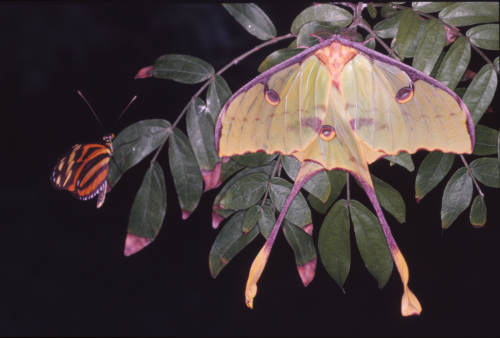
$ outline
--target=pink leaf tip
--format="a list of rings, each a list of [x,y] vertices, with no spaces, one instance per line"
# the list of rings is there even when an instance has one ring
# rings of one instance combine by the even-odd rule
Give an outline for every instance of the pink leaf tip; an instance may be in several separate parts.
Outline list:
[[[125,245],[124,254],[125,256],[129,256],[139,251],[151,243],[151,239],[142,237],[139,237],[130,233],[128,233],[126,238]]]
[[[312,223],[307,225],[302,228],[305,232],[311,236],[312,236],[313,230],[313,225]]]
[[[305,265],[301,266],[297,266],[299,274],[301,278],[304,285],[305,286],[307,286],[313,279],[315,275],[316,264],[317,262],[317,258],[314,258],[314,259],[306,263]]]
[[[222,182],[219,180],[220,176],[221,162],[218,162],[214,167],[212,170],[207,170],[201,169],[201,172],[204,180],[205,186],[204,192],[218,187]]]
[[[214,229],[217,229],[221,221],[225,219],[224,218],[215,212],[212,212],[212,225]]]
[[[188,218],[191,214],[193,212],[185,211],[187,210],[182,210],[182,219],[184,220]]]
[[[153,76],[154,75],[149,72],[152,70],[154,66],[151,66],[143,68],[135,75],[134,79],[138,79],[145,78]]]

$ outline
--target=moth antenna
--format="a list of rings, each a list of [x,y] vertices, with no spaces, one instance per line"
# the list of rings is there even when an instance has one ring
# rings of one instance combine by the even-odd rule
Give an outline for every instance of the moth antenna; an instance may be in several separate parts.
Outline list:
[[[95,112],[91,106],[80,91],[78,91],[78,93],[84,100],[90,108],[96,118],[104,131],[106,132],[105,128],[104,127],[97,116]]]
[[[134,102],[137,97],[138,96],[134,96],[134,97],[126,107],[115,122],[115,124],[116,124],[123,114],[128,108],[132,103],[133,102]]]

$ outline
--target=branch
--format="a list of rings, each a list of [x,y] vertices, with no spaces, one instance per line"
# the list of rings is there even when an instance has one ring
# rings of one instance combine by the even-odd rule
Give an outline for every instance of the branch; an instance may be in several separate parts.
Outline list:
[[[242,60],[251,54],[261,49],[261,48],[275,43],[288,38],[295,37],[295,35],[291,34],[286,35],[274,38],[259,45],[235,59],[228,64],[216,73],[217,76],[221,74],[230,67],[235,64]],[[211,78],[203,84],[203,85],[190,100],[178,117],[171,127],[172,128],[176,127],[180,120],[185,114],[194,98],[199,96],[203,91],[210,83],[215,78],[212,75]],[[156,160],[157,157],[160,151],[163,147],[168,138],[168,136],[158,149],[152,161]]]
[[[437,18],[433,16],[426,13],[421,12],[417,10],[413,9],[418,15],[431,19],[438,19],[439,22],[453,31],[459,36],[463,36],[466,40],[471,46],[487,63],[492,64],[493,68],[496,72],[497,74],[499,73],[499,69],[476,45],[472,43],[468,37],[464,35],[455,27],[444,22],[441,18]],[[407,9],[411,7],[409,7],[398,5],[394,5],[396,8],[401,9]]]
[[[279,165],[281,164],[282,155],[280,154],[274,168],[272,173],[271,178],[275,177],[275,175]],[[270,187],[269,183],[265,193],[261,207],[263,207],[267,198],[267,197]]]
[[[383,40],[377,36],[377,35],[372,29],[367,26],[362,22],[361,23],[360,21],[359,26],[369,32],[388,52],[390,54],[395,58],[398,60],[400,59],[394,54],[394,53],[392,49],[388,46],[387,46]]]
[[[462,154],[460,156],[464,164],[467,168],[467,172],[471,177],[477,189],[483,200],[484,200],[484,195],[481,190],[473,174],[472,174],[467,162],[466,161]]]

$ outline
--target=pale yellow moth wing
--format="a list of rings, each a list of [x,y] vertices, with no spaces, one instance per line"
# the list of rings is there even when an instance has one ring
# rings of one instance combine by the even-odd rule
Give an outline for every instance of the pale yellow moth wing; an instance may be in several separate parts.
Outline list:
[[[263,151],[269,154],[277,153],[290,154],[302,150],[308,146],[316,136],[323,121],[328,100],[328,88],[330,81],[330,76],[327,68],[316,57],[310,57],[299,63],[294,64],[273,74],[267,82],[258,82],[248,89],[235,94],[228,106],[224,108],[219,118],[220,138],[218,139],[219,155],[226,156]]]
[[[458,153],[471,153],[473,143],[469,132],[470,124],[467,108],[456,99],[450,91],[431,79],[417,78],[414,82],[408,74],[394,65],[372,59],[365,55],[360,53],[346,64],[342,73],[341,90],[345,99],[351,127],[367,147],[373,151],[393,155],[402,151],[413,153],[422,149]]]

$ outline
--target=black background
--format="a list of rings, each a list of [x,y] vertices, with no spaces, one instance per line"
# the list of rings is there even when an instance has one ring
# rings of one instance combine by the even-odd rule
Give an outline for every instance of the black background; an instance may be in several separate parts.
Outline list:
[[[410,287],[422,304],[423,312],[419,317],[402,318],[400,311],[402,283],[396,270],[382,291],[366,269],[351,233],[352,266],[343,293],[318,260],[316,278],[304,289],[297,271],[293,252],[280,233],[259,285],[253,311],[245,306],[244,291],[250,265],[264,242],[261,235],[232,260],[215,280],[209,275],[208,256],[218,231],[211,228],[211,206],[218,189],[204,194],[197,209],[188,220],[182,221],[165,148],[158,160],[164,170],[168,194],[167,213],[161,232],[154,242],[137,254],[125,258],[123,251],[130,209],[148,166],[148,159],[129,170],[109,195],[101,209],[95,209],[95,199],[90,202],[79,201],[68,193],[54,190],[48,179],[57,159],[77,143],[100,142],[103,132],[85,103],[76,93],[79,89],[91,104],[105,126],[109,128],[134,95],[139,97],[113,128],[115,134],[134,122],[158,117],[173,122],[201,84],[189,85],[153,78],[134,80],[135,73],[163,54],[185,54],[198,57],[212,64],[216,70],[262,42],[248,34],[221,5],[166,5],[154,2],[130,3],[107,2],[66,4],[1,4],[0,9],[0,77],[2,157],[0,264],[0,335],[431,335],[494,335],[499,333],[499,191],[482,185],[488,208],[488,221],[484,229],[474,229],[469,222],[469,208],[442,236],[440,217],[441,196],[447,180],[461,165],[459,158],[445,180],[418,205],[414,198],[415,174],[381,159],[370,167],[373,174],[395,187],[407,202],[406,224],[400,224],[386,212],[386,217],[410,268]],[[286,47],[291,39],[257,52],[223,74],[233,92],[256,76],[258,64],[272,51]],[[287,34],[293,20],[307,5],[261,5],[275,25],[279,35]],[[494,113],[486,113],[481,123],[499,129],[497,99],[492,105]],[[352,184],[351,197],[370,206],[364,191]],[[315,243],[323,217],[313,211]],[[472,70],[477,72],[484,63],[473,51]],[[417,169],[427,152],[421,152],[413,156]],[[466,156],[469,162],[477,157]],[[185,130],[184,120],[179,127]]]

